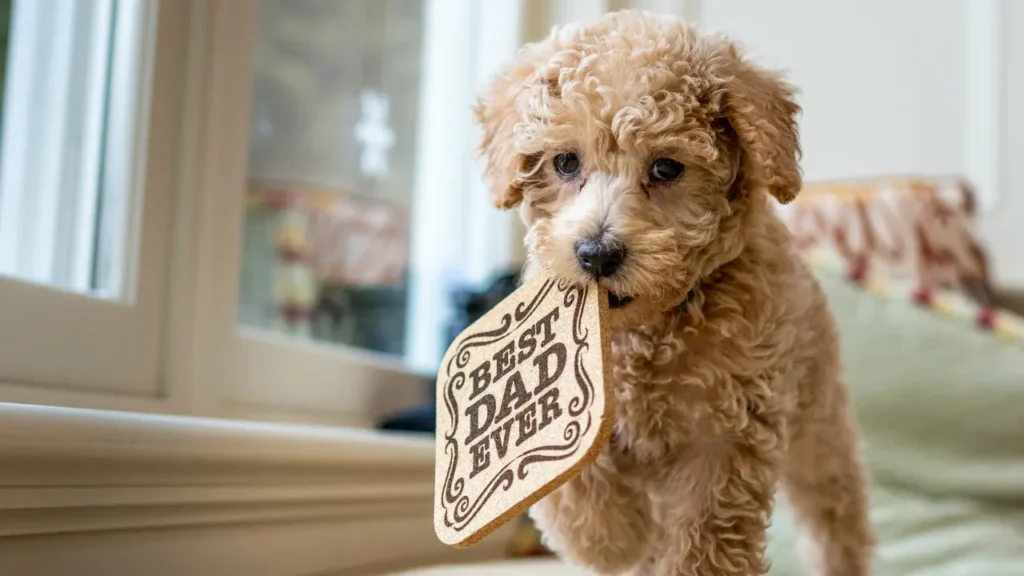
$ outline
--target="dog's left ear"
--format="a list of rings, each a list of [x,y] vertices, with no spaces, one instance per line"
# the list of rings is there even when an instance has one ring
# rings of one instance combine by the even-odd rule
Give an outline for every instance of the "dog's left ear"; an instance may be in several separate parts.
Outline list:
[[[795,89],[780,78],[779,74],[762,69],[744,59],[735,46],[730,43],[724,45],[725,57],[722,107],[726,119],[736,134],[744,154],[743,166],[745,174],[757,186],[762,187],[781,203],[788,203],[794,199],[802,187],[802,177],[799,165],[801,152],[796,118],[801,109],[794,100]]]
[[[476,119],[483,129],[478,151],[484,160],[484,174],[490,188],[492,201],[499,209],[513,209],[523,201],[523,183],[520,178],[521,156],[515,151],[514,127],[521,120],[517,101],[524,88],[525,70],[514,67],[505,71],[495,79],[478,101],[474,109]]]

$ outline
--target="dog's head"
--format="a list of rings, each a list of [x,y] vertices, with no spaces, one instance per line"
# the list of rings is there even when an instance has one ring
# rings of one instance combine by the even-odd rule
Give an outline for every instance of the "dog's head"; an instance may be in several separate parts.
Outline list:
[[[792,201],[801,185],[794,91],[775,75],[744,60],[736,46],[722,38],[703,37],[677,19],[636,12],[610,13],[594,23],[556,28],[546,40],[524,47],[515,63],[496,79],[475,110],[483,129],[481,149],[494,202],[505,210],[519,206],[528,232],[528,274],[539,271],[580,282],[597,280],[611,292],[612,323],[619,326],[632,324],[678,306],[700,279],[738,254],[743,246],[748,213],[764,207],[766,192],[782,202]]]

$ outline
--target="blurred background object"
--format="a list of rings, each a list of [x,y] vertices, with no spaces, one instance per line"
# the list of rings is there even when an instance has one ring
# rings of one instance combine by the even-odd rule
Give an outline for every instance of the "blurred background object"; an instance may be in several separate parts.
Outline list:
[[[444,348],[456,339],[458,335],[515,290],[519,286],[520,276],[518,270],[500,275],[480,292],[469,288],[456,289],[453,293],[452,318],[448,325]],[[436,407],[435,398],[436,386],[429,386],[430,393],[423,403],[412,408],[387,417],[380,427],[387,430],[436,433]]]
[[[864,430],[866,456],[877,481],[874,517],[881,536],[879,574],[1017,574],[1024,563],[1024,478],[1021,320],[1024,303],[1024,164],[1013,162],[1024,152],[1024,1],[990,0],[0,0],[0,471],[0,574],[77,574],[372,574],[429,564],[542,554],[539,538],[525,519],[464,554],[445,549],[434,540],[428,503],[433,489],[433,384],[437,363],[454,336],[515,288],[525,255],[519,215],[493,209],[473,151],[479,133],[470,113],[476,95],[524,43],[542,38],[553,26],[628,7],[672,14],[739,39],[758,62],[783,69],[799,88],[806,188],[798,202],[780,211],[829,294],[841,327],[848,380]],[[796,531],[783,504],[772,532],[776,574],[800,574],[791,550]],[[492,569],[564,574],[554,560]]]

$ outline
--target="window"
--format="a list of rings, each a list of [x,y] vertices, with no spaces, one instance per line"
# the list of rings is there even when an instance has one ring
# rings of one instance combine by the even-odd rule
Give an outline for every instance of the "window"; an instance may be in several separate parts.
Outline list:
[[[391,0],[379,2],[340,2],[323,0],[298,4],[280,0],[268,0],[260,5],[250,121],[247,204],[239,318],[244,325],[286,332],[298,336],[400,356],[405,352],[411,210],[415,194],[417,129],[422,81],[420,57],[424,38],[424,6],[421,0]]]
[[[477,91],[520,45],[521,3],[471,0],[242,0],[199,2],[140,0],[15,0],[10,4],[0,131],[0,400],[232,417],[368,425],[380,414],[424,399],[448,340],[453,288],[478,287],[495,275],[518,267],[520,236],[515,215],[491,208],[473,150],[478,136],[470,112]]]
[[[256,20],[251,63],[236,62],[252,71],[244,99],[252,104],[245,119],[245,161],[231,182],[246,195],[245,207],[230,207],[216,220],[225,262],[238,262],[239,279],[218,288],[217,308],[237,309],[226,343],[210,361],[218,365],[231,403],[296,418],[363,423],[367,412],[381,412],[398,403],[422,400],[444,349],[453,288],[485,282],[494,274],[515,268],[512,216],[490,208],[473,152],[476,137],[470,112],[476,91],[518,47],[518,4],[463,0],[311,1],[262,0]],[[237,231],[224,223],[239,220]]]
[[[0,6],[7,20],[0,142],[0,319],[0,382],[7,391],[4,399],[20,399],[45,387],[62,393],[71,390],[156,394],[162,342],[160,334],[167,277],[171,192],[179,93],[167,86],[180,59],[167,50],[183,31],[180,9],[141,0],[19,0]]]

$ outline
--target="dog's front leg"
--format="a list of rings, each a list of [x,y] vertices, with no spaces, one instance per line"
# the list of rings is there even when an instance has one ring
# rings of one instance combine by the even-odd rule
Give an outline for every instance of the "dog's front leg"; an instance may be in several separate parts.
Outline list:
[[[596,462],[578,476],[539,502],[530,512],[544,536],[546,544],[569,559],[603,574],[619,574],[634,568],[645,559],[649,549],[651,524],[650,500],[646,494],[636,489],[630,482],[621,466],[606,449]]]
[[[655,490],[652,499],[664,531],[662,553],[656,561],[654,576],[750,576],[767,574],[768,565],[765,555],[766,531],[771,512],[776,481],[780,473],[783,438],[782,430],[763,421],[752,423],[739,435],[698,442],[688,448],[673,473],[669,473]]]

